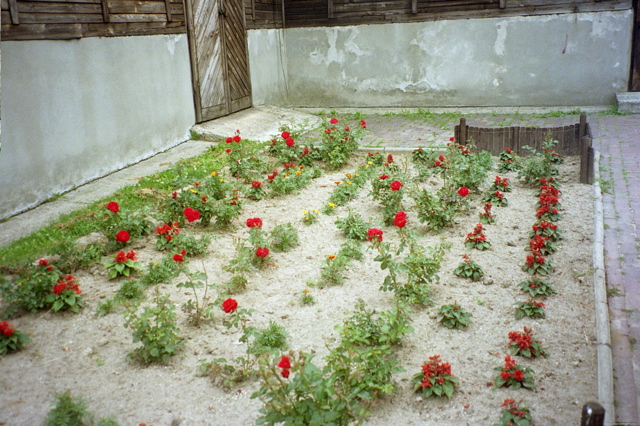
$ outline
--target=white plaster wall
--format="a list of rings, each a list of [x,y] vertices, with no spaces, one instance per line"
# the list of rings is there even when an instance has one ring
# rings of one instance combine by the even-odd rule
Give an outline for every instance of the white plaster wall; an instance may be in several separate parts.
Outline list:
[[[153,155],[187,139],[189,130],[195,121],[187,37],[183,35],[92,38],[68,41],[2,41],[2,150],[0,154],[0,218],[4,218],[39,204],[54,194],[63,192]]]
[[[288,101],[288,93],[286,73],[286,64],[287,58],[285,52],[286,47],[283,40],[284,31],[280,29],[262,29],[248,31],[247,40],[250,60],[249,61],[252,90],[253,105],[286,105]]]
[[[283,36],[286,61],[287,105],[320,107],[449,106],[519,106],[600,105],[615,104],[615,92],[626,91],[629,74],[631,44],[632,10],[621,11],[486,19],[477,19],[342,27],[285,29]],[[254,92],[269,93],[269,87],[254,79]]]

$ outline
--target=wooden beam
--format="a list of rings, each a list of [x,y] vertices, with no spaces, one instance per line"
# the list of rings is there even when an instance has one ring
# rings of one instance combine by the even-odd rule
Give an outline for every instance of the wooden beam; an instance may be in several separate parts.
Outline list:
[[[108,1],[106,0],[101,0],[102,12],[103,18],[103,22],[105,23],[109,23],[110,21],[109,10],[108,5]]]
[[[412,14],[416,14],[418,13],[417,4],[417,0],[411,0],[411,6]]]
[[[251,0],[251,8],[252,20],[254,21],[256,20],[255,5],[255,0]]]
[[[9,5],[9,10],[11,19],[11,23],[15,25],[19,25],[20,24],[19,19],[19,15],[17,3],[17,0],[10,0],[8,1]]]
[[[171,22],[172,20],[171,8],[171,4],[170,0],[165,0],[166,13],[167,17],[167,22]]]
[[[328,13],[327,17],[330,19],[333,19],[334,17],[334,5],[333,0],[327,0],[328,4],[327,2],[328,8],[327,6]]]

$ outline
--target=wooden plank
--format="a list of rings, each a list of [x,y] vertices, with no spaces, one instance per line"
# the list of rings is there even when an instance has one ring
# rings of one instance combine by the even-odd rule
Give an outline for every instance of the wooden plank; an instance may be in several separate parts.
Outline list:
[[[411,13],[413,14],[417,14],[418,12],[418,4],[417,0],[411,0]]]
[[[20,18],[22,23],[31,24],[62,24],[85,23],[103,23],[103,18],[101,14],[43,14],[39,13],[35,14],[30,14],[24,13]]]
[[[588,183],[589,179],[589,155],[588,151],[591,146],[592,142],[590,138],[585,136],[581,139],[580,156],[580,183]]]
[[[327,18],[332,19],[334,18],[334,4],[333,0],[327,0]]]
[[[165,5],[167,20],[167,22],[171,22],[172,20],[172,10],[171,1],[169,0],[165,0]]]
[[[20,13],[37,13],[60,14],[102,14],[102,8],[100,4],[74,3],[56,3],[34,2],[27,3],[19,2],[18,5],[18,9]]]
[[[110,22],[110,18],[108,1],[106,0],[101,0],[101,9],[103,17],[103,21],[104,23],[108,23]]]
[[[19,13],[18,9],[17,0],[8,0],[8,1],[10,16],[11,23],[14,25],[18,25],[20,24]]]
[[[3,41],[10,40],[39,40],[43,39],[54,40],[66,40],[82,38],[84,30],[86,30],[86,24],[51,24],[47,25],[39,24],[25,24],[17,25],[2,24],[2,29],[0,35]],[[5,22],[4,16],[2,21]]]

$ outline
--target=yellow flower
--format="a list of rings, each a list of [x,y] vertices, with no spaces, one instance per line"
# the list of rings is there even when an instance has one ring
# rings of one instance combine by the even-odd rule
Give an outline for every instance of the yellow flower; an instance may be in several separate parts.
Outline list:
[[[319,211],[316,209],[314,209],[313,212],[317,214],[319,214]]]
[[[226,179],[222,178],[221,177],[220,182],[225,182],[225,180]]]
[[[370,161],[367,162],[368,165],[372,165],[373,163]]]
[[[336,257],[335,255],[331,254],[326,256],[331,260],[335,259]]]
[[[307,215],[308,213],[308,211],[306,210],[304,210],[302,211],[303,215]]]
[[[218,175],[218,173],[217,172],[213,172],[212,171],[211,176],[215,176],[214,177]]]
[[[353,176],[349,173],[346,173],[345,176],[349,179]]]
[[[355,176],[357,177],[360,175],[357,173],[355,173]]]
[[[302,173],[302,172],[298,170],[299,171],[294,172],[297,174],[295,175],[301,175]]]
[[[193,193],[196,193],[197,195],[197,191],[195,189],[191,189],[189,190]]]
[[[339,184],[342,182],[338,181],[333,182],[337,185],[341,185]]]
[[[305,294],[309,294],[310,293],[309,289],[305,289],[304,292]]]
[[[309,220],[309,217],[306,217],[304,218],[306,222],[307,221]]]
[[[329,204],[328,202],[328,206],[332,208],[335,208],[335,204],[330,202]]]
[[[353,183],[350,181],[346,182],[350,185]]]

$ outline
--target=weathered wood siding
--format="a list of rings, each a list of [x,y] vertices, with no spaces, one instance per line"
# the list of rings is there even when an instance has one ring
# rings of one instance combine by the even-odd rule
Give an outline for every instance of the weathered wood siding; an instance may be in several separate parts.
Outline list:
[[[2,40],[71,39],[86,37],[124,36],[186,33],[184,5],[181,0],[55,0],[2,0],[1,33]]]
[[[307,27],[412,22],[449,19],[493,18],[497,17],[587,12],[630,9],[632,0],[604,0],[600,1],[586,0],[245,0],[245,7],[247,15],[247,25],[248,29],[267,28],[280,28]]]

